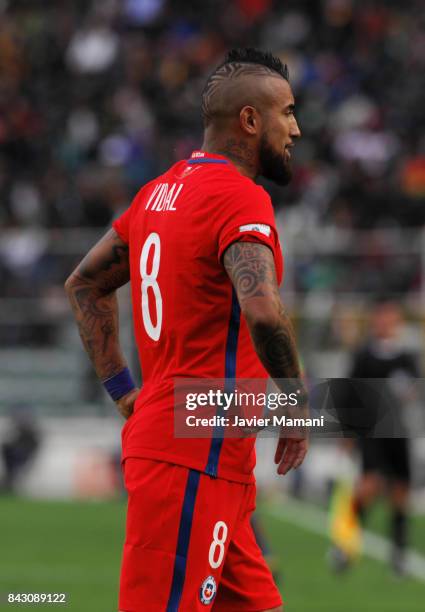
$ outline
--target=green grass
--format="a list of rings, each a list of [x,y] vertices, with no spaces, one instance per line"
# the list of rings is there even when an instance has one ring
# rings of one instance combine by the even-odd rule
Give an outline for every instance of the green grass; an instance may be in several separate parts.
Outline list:
[[[276,518],[263,506],[261,513],[262,523],[279,557],[282,576],[280,586],[286,605],[285,612],[418,612],[424,611],[425,593],[425,584],[411,578],[401,580],[394,577],[386,564],[364,557],[348,572],[342,575],[334,575],[329,571],[326,561],[326,557],[329,545],[327,538],[320,536]],[[385,525],[383,521],[384,513],[382,507],[372,514],[369,526],[375,525],[380,533],[386,535]],[[415,517],[413,524],[413,534],[423,534],[425,525],[424,517]],[[425,543],[422,539],[422,549]]]
[[[107,612],[116,610],[119,571],[122,541],[124,536],[125,505],[119,502],[43,502],[0,498],[0,526],[1,531],[0,550],[0,593],[11,592],[66,592],[69,605],[65,608],[78,612]],[[58,605],[19,606],[15,608],[57,609]],[[16,609],[9,604],[7,608]]]
[[[119,569],[124,528],[125,505],[121,502],[45,502],[0,498],[0,592],[3,598],[0,609],[58,609],[58,606],[15,606],[5,603],[5,592],[65,592],[69,595],[67,609],[77,612],[116,612]],[[419,612],[424,610],[425,585],[411,579],[398,581],[393,578],[386,565],[365,558],[347,575],[338,578],[330,574],[324,561],[328,544],[326,539],[286,522],[280,521],[267,514],[267,508],[263,508],[261,518],[279,558],[282,577],[281,589],[287,605],[284,612]],[[415,519],[414,533],[420,537],[423,552],[425,544],[425,520]],[[383,529],[382,513],[373,517],[379,531]]]

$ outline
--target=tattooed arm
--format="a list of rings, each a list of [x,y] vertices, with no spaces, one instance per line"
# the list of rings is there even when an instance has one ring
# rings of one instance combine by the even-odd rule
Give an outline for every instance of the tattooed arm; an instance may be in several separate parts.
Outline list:
[[[122,241],[114,230],[110,230],[91,250],[66,281],[65,286],[84,347],[95,368],[98,377],[103,381],[113,376],[127,366],[119,342],[118,304],[116,290],[129,281],[129,256],[127,244]],[[135,389],[117,402],[119,411],[127,418],[132,412],[134,402],[139,390]]]
[[[243,242],[235,242],[225,251],[223,263],[237,294],[241,310],[246,320],[256,352],[267,371],[273,379],[300,379],[301,375],[293,328],[281,302],[277,282],[273,253],[267,246],[255,243]],[[307,449],[307,441],[303,435],[298,438],[281,438],[277,448],[275,460],[279,464],[278,473],[285,474],[293,467],[298,467],[304,459]],[[303,389],[300,395],[300,408],[305,408],[307,401]],[[295,380],[297,388],[302,388],[301,380]],[[287,385],[292,383],[288,380]]]
[[[272,251],[267,246],[255,243],[243,242],[235,242],[227,249],[224,256],[224,265],[236,291],[241,309],[246,319],[257,354],[272,378],[296,378],[300,377],[300,371],[294,335],[291,323],[282,305],[277,284],[275,266]]]

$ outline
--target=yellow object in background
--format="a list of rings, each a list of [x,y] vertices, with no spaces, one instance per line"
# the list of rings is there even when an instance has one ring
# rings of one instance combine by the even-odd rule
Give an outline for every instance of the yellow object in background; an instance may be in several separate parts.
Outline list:
[[[353,488],[352,484],[346,481],[340,481],[335,484],[331,500],[330,513],[330,533],[331,539],[334,545],[348,556],[351,561],[358,558],[361,552],[362,545],[361,526],[358,517],[354,511],[353,496]]]

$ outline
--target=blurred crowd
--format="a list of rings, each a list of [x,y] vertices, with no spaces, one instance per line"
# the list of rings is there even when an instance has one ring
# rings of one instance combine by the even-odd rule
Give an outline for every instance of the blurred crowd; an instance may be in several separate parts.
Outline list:
[[[200,94],[206,77],[230,47],[249,45],[271,50],[288,63],[297,105],[296,112],[303,136],[296,149],[294,182],[285,191],[268,185],[276,207],[284,212],[295,204],[304,226],[333,228],[338,231],[387,227],[423,227],[425,220],[425,16],[421,0],[167,0],[0,0],[0,296],[35,296],[38,288],[62,283],[68,261],[49,255],[49,241],[44,228],[64,229],[104,227],[128,205],[139,186],[201,144]]]

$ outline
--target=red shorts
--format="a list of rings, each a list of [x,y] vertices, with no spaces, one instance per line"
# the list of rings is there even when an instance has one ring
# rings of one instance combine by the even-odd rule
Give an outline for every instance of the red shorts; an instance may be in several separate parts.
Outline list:
[[[126,534],[121,575],[119,609],[124,612],[199,612],[212,609],[216,612],[255,612],[281,606],[281,598],[268,567],[256,542],[250,523],[250,517],[255,508],[255,485],[238,483],[212,477],[178,465],[130,457],[124,464],[125,482],[129,497]]]

